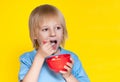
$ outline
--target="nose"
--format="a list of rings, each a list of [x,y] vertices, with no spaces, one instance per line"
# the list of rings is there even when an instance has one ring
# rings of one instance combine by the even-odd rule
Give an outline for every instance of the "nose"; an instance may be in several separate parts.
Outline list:
[[[50,30],[50,36],[52,37],[56,36],[56,34],[55,30]]]

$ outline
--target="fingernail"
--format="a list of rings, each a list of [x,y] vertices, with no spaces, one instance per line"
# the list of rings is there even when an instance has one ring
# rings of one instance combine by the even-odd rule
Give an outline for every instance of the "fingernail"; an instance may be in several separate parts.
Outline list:
[[[44,39],[43,44],[46,44],[48,42],[45,40]]]
[[[67,61],[67,66],[69,64]]]
[[[51,43],[52,47],[55,43]]]

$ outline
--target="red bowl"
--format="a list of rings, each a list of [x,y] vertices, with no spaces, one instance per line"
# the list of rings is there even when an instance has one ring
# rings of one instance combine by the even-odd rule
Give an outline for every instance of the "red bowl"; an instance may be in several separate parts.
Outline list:
[[[64,70],[64,66],[65,66],[67,62],[71,62],[70,58],[70,54],[60,54],[62,55],[58,55],[50,57],[46,59],[47,64],[50,69],[55,72],[59,72],[60,70],[64,71],[68,71],[65,69]]]

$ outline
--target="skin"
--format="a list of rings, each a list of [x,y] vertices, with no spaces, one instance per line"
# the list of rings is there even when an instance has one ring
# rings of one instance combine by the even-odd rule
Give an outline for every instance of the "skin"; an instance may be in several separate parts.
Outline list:
[[[32,65],[30,69],[24,78],[23,81],[20,82],[38,82],[38,78],[40,77],[38,77],[44,61],[45,59],[45,57],[50,56],[52,54],[59,54],[60,52],[59,48],[58,48],[60,45],[62,41],[63,35],[63,28],[60,24],[60,22],[53,18],[52,18],[48,20],[47,20],[42,23],[42,25],[40,25],[40,29],[38,31],[38,35],[34,37],[34,39],[38,39],[37,40],[40,45],[40,46],[37,52]],[[71,72],[73,65],[74,62],[72,58],[71,59],[72,63],[69,63],[69,62],[63,67],[68,70],[66,71],[60,71],[60,72],[66,81],[67,82],[78,82],[78,81],[71,73]],[[57,43],[54,49],[53,48],[54,43],[52,44],[51,45],[50,40],[57,40]]]
[[[35,38],[36,40],[37,38],[37,40],[40,45],[40,49],[37,51],[42,50],[43,50],[44,53],[45,51],[44,57],[45,55],[48,56],[54,53],[59,53],[58,47],[59,47],[63,38],[63,28],[60,24],[59,22],[54,19],[50,19],[45,21],[44,22],[41,26],[40,24],[40,28],[38,34]],[[51,40],[57,40],[57,44],[55,49],[53,49],[51,44],[50,41]],[[46,41],[46,42],[44,45],[43,42]]]

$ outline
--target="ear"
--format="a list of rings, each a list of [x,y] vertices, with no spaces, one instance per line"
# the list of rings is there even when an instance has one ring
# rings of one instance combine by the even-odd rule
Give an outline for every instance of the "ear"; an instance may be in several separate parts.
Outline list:
[[[34,39],[37,39],[37,35],[35,33],[33,36]]]
[[[38,37],[34,37],[35,41],[37,38]]]

